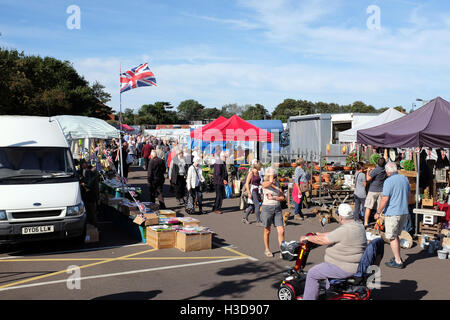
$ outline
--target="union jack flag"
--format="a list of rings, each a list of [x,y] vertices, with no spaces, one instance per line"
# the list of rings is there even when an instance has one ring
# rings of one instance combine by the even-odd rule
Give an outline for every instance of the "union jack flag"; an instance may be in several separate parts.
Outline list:
[[[120,80],[121,86],[120,93],[124,92],[128,90],[143,86],[156,86],[156,79],[153,73],[148,66],[148,63],[144,63],[120,75]]]

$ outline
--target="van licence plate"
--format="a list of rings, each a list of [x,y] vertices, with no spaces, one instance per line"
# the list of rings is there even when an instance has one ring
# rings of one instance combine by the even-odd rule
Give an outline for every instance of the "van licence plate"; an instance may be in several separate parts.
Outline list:
[[[41,226],[27,227],[23,227],[22,230],[22,234],[32,234],[49,233],[54,232],[54,226],[52,225],[48,225],[46,226]]]

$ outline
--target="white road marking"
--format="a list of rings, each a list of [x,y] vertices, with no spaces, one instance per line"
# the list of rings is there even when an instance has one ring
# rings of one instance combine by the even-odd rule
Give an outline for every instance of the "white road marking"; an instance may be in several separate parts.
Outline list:
[[[107,274],[77,278],[72,278],[71,281],[78,280],[86,280],[111,277],[133,274],[148,272],[171,269],[202,265],[216,263],[240,260],[247,259],[251,259],[247,257],[235,257],[237,258],[232,258],[210,261],[195,263],[185,264],[173,266],[169,266],[153,268],[128,271],[116,273]],[[46,282],[42,282],[33,284],[22,285],[4,288],[0,289],[0,293],[2,291],[26,288],[40,286],[62,283],[68,282],[66,278],[62,280],[58,280]]]
[[[22,256],[7,256],[9,257],[4,257],[0,258],[0,260],[12,259],[21,258],[25,258]]]

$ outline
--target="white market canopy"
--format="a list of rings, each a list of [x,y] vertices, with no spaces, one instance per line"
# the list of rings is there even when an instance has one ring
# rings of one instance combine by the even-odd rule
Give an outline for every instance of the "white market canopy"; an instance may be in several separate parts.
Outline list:
[[[79,139],[90,139],[94,138],[101,139],[106,139],[119,138],[119,130],[110,125],[105,121],[101,119],[91,117],[68,115],[63,115],[51,117],[59,122],[65,136],[68,141]]]
[[[365,129],[370,128],[390,122],[404,116],[404,114],[400,112],[393,108],[389,108],[389,109],[385,111],[378,116],[368,121],[354,127],[350,129],[339,133],[339,143],[350,142],[352,143],[357,141],[357,131]]]

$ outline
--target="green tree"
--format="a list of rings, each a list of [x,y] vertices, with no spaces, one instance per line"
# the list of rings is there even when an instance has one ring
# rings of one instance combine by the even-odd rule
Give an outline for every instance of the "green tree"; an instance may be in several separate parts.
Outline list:
[[[91,87],[87,81],[77,73],[69,61],[62,61],[50,57],[28,56],[15,50],[0,49],[0,67],[2,74],[0,81],[0,114],[50,116],[66,114],[101,117],[105,119],[112,110],[104,104],[109,100],[108,93],[104,92],[104,87],[97,82]]]
[[[402,106],[397,106],[393,108],[400,112],[405,114],[407,113],[406,109]]]
[[[142,105],[137,114],[135,118],[135,122],[139,125],[146,124],[154,124],[152,125],[161,124],[173,124],[179,121],[176,112],[165,110],[172,106],[169,102],[155,102],[154,104],[150,104]]]
[[[190,100],[186,100],[181,102],[177,108],[178,111],[181,119],[187,122],[195,120],[201,120],[202,112],[205,107],[198,102],[198,101],[191,99]]]
[[[221,115],[221,111],[219,109],[215,108],[206,108],[202,110],[202,117],[201,115],[202,120],[212,120],[216,119]]]
[[[261,120],[268,119],[270,116],[268,112],[263,105],[259,104],[254,105],[256,106],[249,105],[245,106],[245,109],[242,114],[242,118],[245,120]]]
[[[222,116],[229,118],[234,115],[242,116],[243,110],[244,112],[244,107],[239,105],[235,103],[231,104],[227,104],[223,106],[222,105],[221,112]]]
[[[276,107],[272,114],[272,119],[278,119],[282,121],[283,122],[287,122],[288,118],[291,116],[296,116],[300,115],[298,108],[298,105],[296,100],[292,99],[286,99]]]

